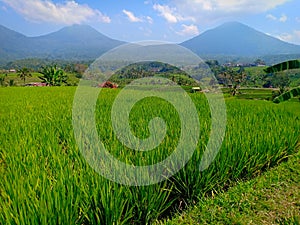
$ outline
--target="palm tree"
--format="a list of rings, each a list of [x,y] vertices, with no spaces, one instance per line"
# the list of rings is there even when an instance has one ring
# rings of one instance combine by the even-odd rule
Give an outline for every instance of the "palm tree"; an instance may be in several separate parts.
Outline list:
[[[276,103],[280,103],[284,101],[286,101],[294,97],[300,96],[300,87],[296,87],[296,88],[290,90],[284,93],[273,99],[273,102]],[[300,98],[299,99],[300,101]]]
[[[42,67],[42,69],[39,73],[43,75],[38,77],[44,82],[42,83],[46,83],[47,86],[61,86],[62,84],[67,82],[67,77],[62,69],[57,68],[57,67],[55,64],[54,66],[50,66]]]
[[[25,85],[26,77],[32,77],[32,74],[31,74],[29,69],[25,67],[21,68],[23,69],[18,70],[18,74],[20,78],[24,81],[24,83]]]
[[[288,61],[282,62],[275,65],[269,67],[263,70],[267,73],[270,74],[287,70],[294,69],[299,69],[300,67],[300,60],[290,60]]]

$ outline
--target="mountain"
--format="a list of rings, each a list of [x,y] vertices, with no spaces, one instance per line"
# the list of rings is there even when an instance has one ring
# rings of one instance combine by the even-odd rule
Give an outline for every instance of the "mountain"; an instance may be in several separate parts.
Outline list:
[[[40,53],[48,54],[56,58],[70,59],[74,58],[85,59],[96,59],[105,52],[123,43],[123,42],[112,39],[100,33],[91,27],[86,25],[75,25],[63,28],[56,32],[43,36],[37,37],[32,39],[35,45],[39,45]]]
[[[84,25],[75,25],[63,28],[56,32],[37,37],[29,37],[9,29],[0,25],[0,65],[20,59],[31,58],[42,58],[64,60],[93,60],[97,58],[105,52],[124,43],[124,42],[112,39],[102,34],[90,26]],[[300,46],[284,42],[280,40],[265,34],[238,22],[230,22],[205,32],[200,35],[180,44],[181,45],[188,48],[197,54],[204,58],[214,59],[238,59],[242,57],[249,59],[251,57],[264,59],[266,61],[274,63],[295,58],[295,56],[300,56]]]
[[[57,59],[80,60],[92,60],[97,58],[105,52],[125,42],[112,39],[100,33],[92,27],[85,25],[75,25],[63,28],[59,31],[42,36],[36,37],[29,37],[11,30],[5,27],[0,25],[0,61],[7,61],[25,58],[32,58],[36,57]]]
[[[25,36],[19,33],[0,25],[0,60],[8,60],[17,58],[25,56],[28,49],[27,44],[28,46],[28,38]]]
[[[209,55],[240,56],[247,57],[285,54],[300,54],[300,46],[288,43],[275,38],[258,31],[246,25],[236,22],[229,22],[213,29],[207,31],[191,39],[181,43],[181,45],[191,50],[197,54],[201,56]]]

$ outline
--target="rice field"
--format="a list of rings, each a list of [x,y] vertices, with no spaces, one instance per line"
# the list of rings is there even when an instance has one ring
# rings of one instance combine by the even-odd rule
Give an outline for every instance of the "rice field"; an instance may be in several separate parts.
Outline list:
[[[162,218],[168,217],[172,211],[183,208],[203,197],[213,195],[227,188],[237,181],[252,178],[269,168],[275,166],[299,150],[300,116],[300,104],[296,102],[287,102],[276,105],[271,102],[230,98],[226,99],[227,113],[227,126],[224,141],[216,158],[209,168],[200,172],[199,165],[210,134],[211,116],[205,95],[200,93],[190,94],[198,112],[200,124],[200,135],[197,147],[192,157],[185,167],[169,179],[149,186],[128,186],[115,183],[106,179],[92,169],[81,154],[75,140],[72,122],[72,106],[76,87],[54,87],[32,88],[11,87],[0,89],[0,224],[149,224]],[[181,130],[180,119],[176,110],[166,101],[156,97],[147,97],[134,106],[129,118],[132,131],[137,137],[148,138],[149,134],[148,121],[155,117],[163,118],[167,128],[166,135],[161,144],[151,151],[145,152],[131,150],[121,144],[113,130],[110,111],[120,90],[103,89],[99,96],[95,112],[96,128],[105,146],[114,157],[129,164],[138,165],[147,165],[159,162],[172,153],[178,142]],[[141,90],[132,90],[132,94],[138,95]]]

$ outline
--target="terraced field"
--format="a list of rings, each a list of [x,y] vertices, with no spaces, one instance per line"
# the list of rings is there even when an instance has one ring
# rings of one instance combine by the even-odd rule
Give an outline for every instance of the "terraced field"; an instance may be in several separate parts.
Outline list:
[[[277,105],[269,101],[226,98],[227,114],[227,126],[223,144],[215,160],[205,171],[199,171],[199,165],[210,135],[211,116],[208,104],[204,94],[200,93],[189,94],[197,109],[200,125],[200,134],[196,149],[192,157],[183,169],[170,178],[157,184],[145,186],[128,186],[115,183],[106,179],[93,170],[82,155],[75,140],[72,122],[72,108],[76,87],[12,87],[8,88],[0,88],[0,192],[0,224],[148,224],[169,216],[175,209],[181,209],[202,198],[213,195],[220,190],[225,190],[237,181],[251,179],[269,168],[277,165],[299,150],[300,116],[300,104],[296,102],[285,102]],[[112,125],[110,112],[119,90],[104,89],[99,96],[95,112],[96,129],[106,149],[116,158],[128,164],[139,165],[150,165],[161,161],[172,153],[178,143],[181,133],[180,119],[175,108],[166,101],[156,97],[148,97],[137,103],[130,114],[129,119],[132,131],[137,137],[146,138],[151,134],[147,123],[156,116],[164,119],[167,128],[166,135],[160,144],[151,151],[144,152],[129,149],[119,142]],[[132,95],[139,95],[141,90],[132,90]]]

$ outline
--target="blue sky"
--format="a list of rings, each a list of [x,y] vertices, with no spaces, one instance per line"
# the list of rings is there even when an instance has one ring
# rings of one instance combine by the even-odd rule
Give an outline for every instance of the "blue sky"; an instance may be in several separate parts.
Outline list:
[[[300,44],[300,4],[299,0],[263,0],[259,1],[255,0],[131,0],[127,1],[121,0],[22,0],[0,0],[0,24],[29,36],[37,36],[56,31],[62,27],[74,24],[86,24],[90,25],[102,33],[112,38],[127,41],[157,40],[173,42],[181,42],[191,38],[207,30],[229,21],[238,21],[250,26],[258,30],[291,43]]]

